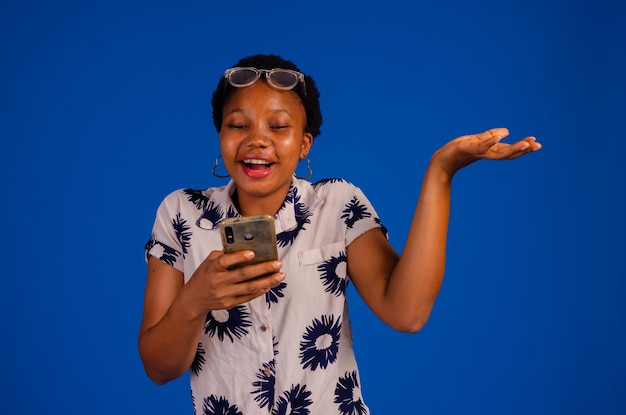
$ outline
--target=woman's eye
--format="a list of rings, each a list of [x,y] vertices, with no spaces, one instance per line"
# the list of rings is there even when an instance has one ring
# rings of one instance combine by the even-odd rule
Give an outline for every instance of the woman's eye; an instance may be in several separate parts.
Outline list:
[[[227,126],[231,129],[233,129],[237,130],[244,129],[246,127],[245,124],[233,123],[232,123]]]
[[[270,128],[273,130],[283,130],[288,128],[289,126],[285,124],[286,125],[280,124],[273,124],[275,125],[270,125]]]

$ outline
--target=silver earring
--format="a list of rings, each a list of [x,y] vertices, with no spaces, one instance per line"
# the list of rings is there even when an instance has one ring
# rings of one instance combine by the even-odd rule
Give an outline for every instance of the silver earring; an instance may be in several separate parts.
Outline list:
[[[310,159],[306,156],[303,158],[305,159],[307,163],[308,175],[305,177],[300,177],[296,175],[296,178],[303,180],[308,180],[311,176],[312,178],[313,172],[311,168],[310,161]]]
[[[215,177],[223,179],[224,178],[228,178],[231,176],[229,175],[221,175],[216,173],[216,170],[219,165],[219,160],[222,159],[222,155],[220,154],[215,160],[215,164],[213,168],[212,169],[212,173]]]

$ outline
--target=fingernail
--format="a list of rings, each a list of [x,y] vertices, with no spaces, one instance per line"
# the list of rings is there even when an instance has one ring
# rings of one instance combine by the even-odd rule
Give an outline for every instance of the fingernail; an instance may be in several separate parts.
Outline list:
[[[524,142],[520,148],[521,151],[525,150],[529,148],[529,145],[526,141],[525,144]]]

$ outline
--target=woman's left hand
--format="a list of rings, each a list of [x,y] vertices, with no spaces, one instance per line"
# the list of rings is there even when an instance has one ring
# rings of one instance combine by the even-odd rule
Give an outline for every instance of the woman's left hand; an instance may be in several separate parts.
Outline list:
[[[431,163],[437,163],[450,174],[450,178],[460,169],[480,159],[497,160],[512,160],[528,153],[536,151],[541,148],[541,144],[537,142],[535,137],[531,136],[522,139],[512,144],[502,143],[501,140],[510,134],[507,128],[494,128],[478,134],[467,135],[459,137],[447,143],[434,154]]]

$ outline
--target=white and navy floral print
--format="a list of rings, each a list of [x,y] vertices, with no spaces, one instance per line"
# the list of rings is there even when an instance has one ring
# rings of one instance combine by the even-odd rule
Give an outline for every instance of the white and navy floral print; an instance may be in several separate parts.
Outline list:
[[[214,310],[207,314],[194,361],[190,369],[192,399],[196,414],[245,415],[259,414],[302,415],[314,414],[367,415],[369,411],[362,398],[357,365],[355,360],[345,291],[350,281],[347,272],[347,246],[361,234],[375,228],[386,232],[372,206],[360,189],[345,181],[337,179],[325,180],[313,184],[294,178],[291,188],[275,219],[279,255],[286,278],[262,297],[227,310]],[[186,189],[177,191],[165,198],[158,210],[151,239],[146,246],[146,253],[158,258],[183,272],[186,282],[211,251],[222,249],[218,225],[225,218],[239,215],[230,198],[235,188],[232,180],[228,185],[203,191]]]

